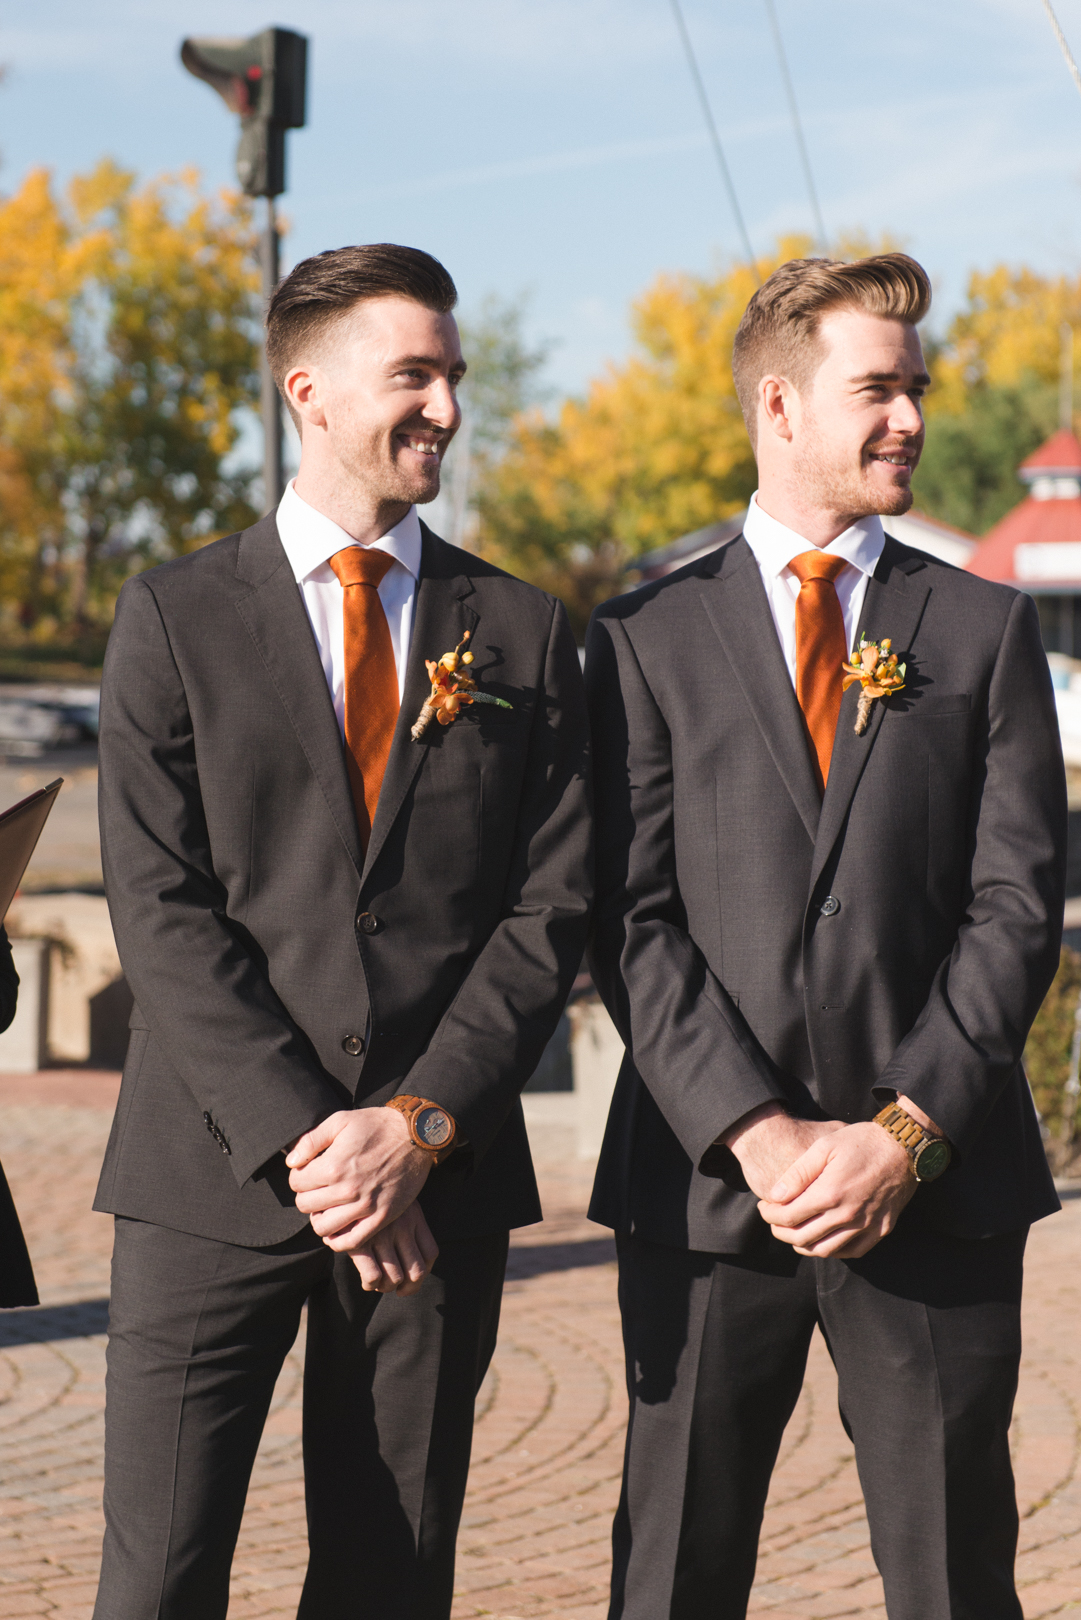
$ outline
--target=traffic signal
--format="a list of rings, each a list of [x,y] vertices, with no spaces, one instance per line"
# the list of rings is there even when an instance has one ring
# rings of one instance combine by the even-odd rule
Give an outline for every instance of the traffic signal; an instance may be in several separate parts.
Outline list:
[[[211,85],[241,121],[241,135],[237,155],[237,172],[243,192],[251,196],[278,197],[285,189],[285,129],[303,127],[305,120],[307,37],[285,29],[269,28],[249,38],[188,38],[181,43],[181,60],[188,71]]]

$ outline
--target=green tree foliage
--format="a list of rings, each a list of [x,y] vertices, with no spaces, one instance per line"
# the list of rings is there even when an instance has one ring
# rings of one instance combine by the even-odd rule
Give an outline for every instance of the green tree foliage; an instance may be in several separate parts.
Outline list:
[[[941,342],[927,344],[934,386],[927,399],[928,430],[926,448],[913,484],[917,505],[936,517],[982,535],[1023,497],[1026,489],[1016,477],[1016,467],[1058,426],[1058,399],[1063,325],[1081,331],[1081,279],[1042,276],[1026,268],[1012,269],[1001,266],[971,273],[965,303],[950,322]]]
[[[1021,462],[1044,442],[1057,426],[1058,390],[1031,376],[1018,385],[992,386],[982,382],[971,389],[962,412],[932,414],[924,451],[912,486],[918,508],[972,534],[983,535],[1028,493],[1015,471]]]
[[[107,631],[118,586],[131,571],[199,545],[256,517],[248,495],[254,471],[231,467],[241,414],[258,396],[257,277],[250,205],[231,193],[207,200],[193,172],[136,186],[133,176],[106,162],[56,197],[46,173],[34,172],[15,195],[0,202],[0,497],[0,591],[9,639],[19,623],[43,639]]]
[[[489,293],[475,316],[459,321],[463,354],[469,367],[458,392],[464,419],[444,463],[444,484],[449,512],[446,537],[456,544],[473,546],[476,539],[477,505],[510,438],[516,418],[539,399],[538,376],[549,354],[548,344],[531,347],[523,334],[525,300],[503,300]]]
[[[1037,1109],[1050,1135],[1048,1147],[1052,1163],[1058,1168],[1073,1155],[1075,1145],[1064,1141],[1064,1128],[1068,1115],[1066,1086],[1069,1074],[1076,1015],[1081,991],[1081,954],[1063,946],[1056,977],[1031,1030],[1025,1051],[1024,1061]]]

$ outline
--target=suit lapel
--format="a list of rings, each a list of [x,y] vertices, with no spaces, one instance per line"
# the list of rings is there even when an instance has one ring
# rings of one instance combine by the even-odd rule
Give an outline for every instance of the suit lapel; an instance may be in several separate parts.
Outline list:
[[[742,535],[719,553],[716,563],[709,562],[700,583],[700,593],[707,615],[726,653],[778,771],[813,842],[819,830],[820,798],[811,766],[806,733],[757,564]]]
[[[856,643],[863,633],[876,641],[888,636],[904,662],[918,628],[931,587],[922,561],[887,536],[880,561],[868,583]],[[843,698],[821,813],[811,879],[812,889],[845,823],[851,802],[883,721],[886,705],[880,700],[874,704],[866,731],[858,737],[854,729],[859,689],[853,685]]]
[[[418,744],[409,735],[431,688],[424,660],[437,659],[457,645],[466,630],[474,631],[480,615],[464,600],[475,592],[472,582],[460,572],[457,553],[422,524],[422,558],[403,698],[383,779],[363,871],[366,879],[379,855],[438,729],[433,724]]]
[[[322,789],[334,824],[359,874],[363,862],[337,718],[302,597],[282,547],[272,514],[241,536],[237,567],[237,578],[255,588],[236,602],[236,607],[266,667],[311,768]]]

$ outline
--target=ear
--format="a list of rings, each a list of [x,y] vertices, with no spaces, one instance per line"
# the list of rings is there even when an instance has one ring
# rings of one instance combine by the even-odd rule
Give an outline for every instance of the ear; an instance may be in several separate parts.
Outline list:
[[[758,422],[759,438],[768,433],[790,443],[794,436],[794,429],[799,413],[799,397],[795,388],[786,378],[775,375],[768,375],[759,383],[758,398]]]
[[[327,424],[324,396],[326,379],[323,373],[317,367],[310,365],[298,365],[290,368],[283,379],[282,391],[302,437],[305,427],[325,428]]]

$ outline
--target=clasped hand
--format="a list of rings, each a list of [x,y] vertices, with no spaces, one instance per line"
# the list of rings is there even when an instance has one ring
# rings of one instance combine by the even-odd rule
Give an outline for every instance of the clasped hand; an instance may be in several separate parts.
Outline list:
[[[872,1121],[845,1125],[838,1121],[815,1122],[792,1119],[776,1104],[751,1114],[728,1134],[727,1143],[741,1164],[749,1188],[759,1196],[759,1212],[779,1240],[791,1244],[796,1253],[817,1258],[855,1259],[869,1252],[893,1227],[918,1186],[907,1151]]]
[[[297,1208],[309,1216],[314,1231],[336,1252],[349,1253],[367,1291],[416,1293],[439,1253],[416,1199],[431,1169],[431,1157],[413,1144],[404,1117],[393,1109],[369,1108],[336,1112],[297,1140],[285,1154]]]

